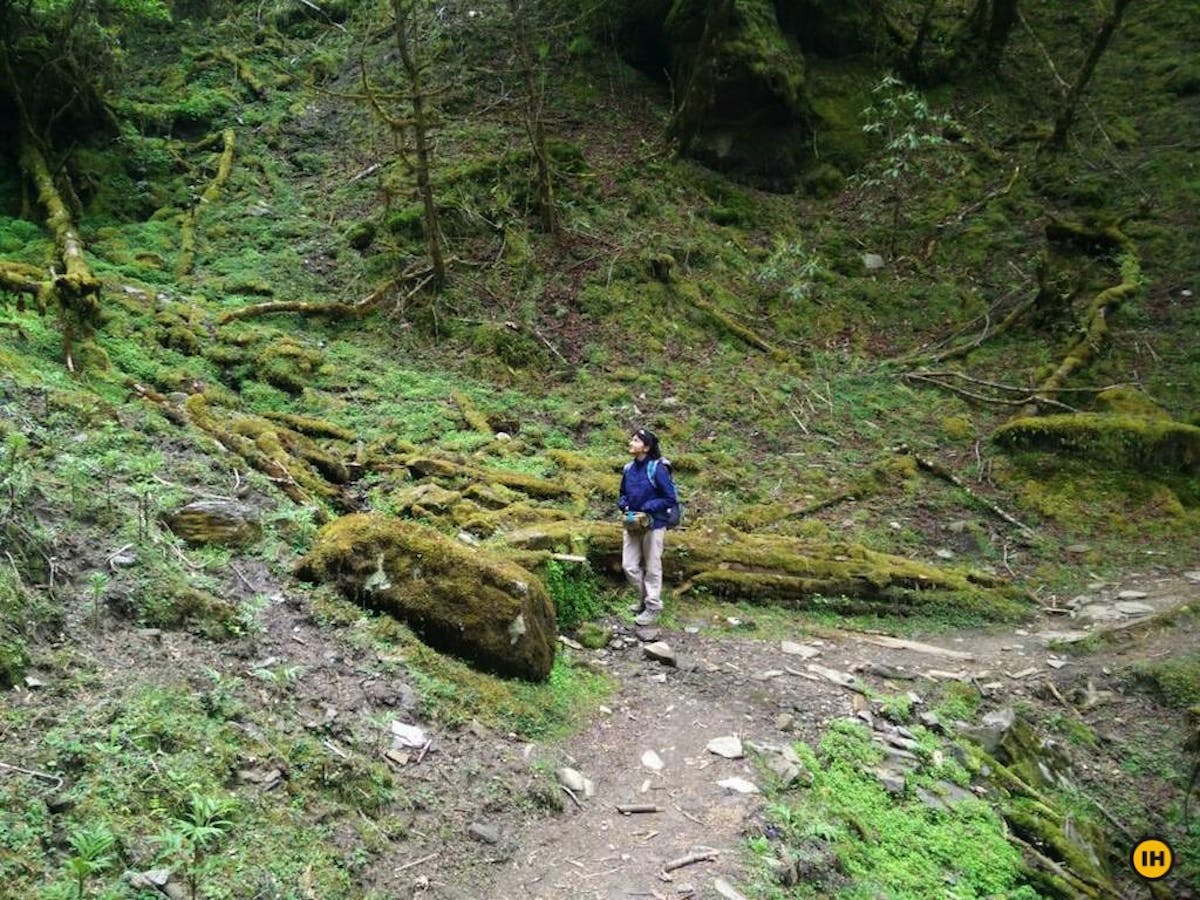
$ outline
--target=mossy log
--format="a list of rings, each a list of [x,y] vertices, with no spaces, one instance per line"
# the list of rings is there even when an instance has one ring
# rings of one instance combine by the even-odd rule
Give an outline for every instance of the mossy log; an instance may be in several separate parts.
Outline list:
[[[294,414],[275,412],[265,412],[264,418],[273,421],[282,423],[293,431],[312,436],[334,438],[351,444],[359,438],[355,433],[347,429],[322,419]]]
[[[231,127],[222,132],[223,147],[215,176],[206,187],[197,203],[184,212],[182,225],[180,258],[176,271],[177,278],[191,274],[195,259],[195,232],[199,210],[203,205],[214,202],[218,199],[221,187],[228,178],[232,168],[235,140],[235,133]]]
[[[0,261],[0,291],[38,296],[47,286],[43,278],[43,273],[35,267],[20,263]]]
[[[378,286],[370,295],[355,303],[333,302],[322,303],[303,301],[272,301],[256,304],[225,312],[218,318],[218,324],[223,325],[238,320],[283,313],[297,313],[303,315],[328,315],[342,317],[357,317],[364,316],[376,309],[396,285],[396,281],[388,281]]]
[[[475,432],[490,436],[494,435],[494,430],[486,418],[466,395],[460,392],[454,392],[451,396],[452,401],[457,405],[466,424]]]
[[[303,579],[334,584],[347,596],[402,619],[433,647],[465,658],[485,670],[535,681],[549,677],[557,644],[554,608],[541,582],[526,570],[483,549],[467,547],[424,526],[375,514],[355,514],[335,520],[320,531],[313,549],[296,568]]]
[[[1078,413],[1078,414],[1020,418],[1005,424],[993,434],[994,443],[1007,448],[1041,450],[1082,456],[1109,465],[1140,471],[1167,469],[1190,475],[1200,474],[1200,427],[1162,418],[1108,413]]]
[[[260,100],[267,100],[267,90],[244,59],[237,55],[227,48],[221,47],[216,52],[216,56],[222,60],[229,63],[233,66],[239,80]]]
[[[420,455],[404,458],[404,464],[415,477],[437,477],[449,479],[461,479],[488,484],[499,484],[531,497],[546,499],[567,499],[575,497],[580,493],[577,485],[559,481],[552,481],[521,473],[495,469],[484,469],[456,462],[443,458]]]
[[[1111,856],[1116,859],[1101,828],[1075,816],[1072,811],[1059,809],[1052,795],[1040,789],[1070,788],[1069,759],[1050,742],[1045,741],[1032,726],[1018,715],[996,739],[993,753],[972,742],[961,745],[970,761],[969,768],[985,777],[996,793],[998,810],[1008,822],[1024,853],[1030,874],[1049,895],[1065,897],[1118,897],[1104,861]]]
[[[1018,591],[985,573],[937,567],[901,557],[876,552],[855,544],[822,542],[774,535],[750,535],[728,528],[703,528],[674,531],[667,538],[663,564],[666,580],[690,587],[704,587],[729,599],[778,603],[792,607],[909,613],[934,600],[945,602],[948,596],[962,608],[993,619],[1015,619],[1029,610]],[[502,541],[529,565],[537,564],[540,555],[561,551],[587,556],[594,566],[619,572],[623,532],[617,523],[575,521],[541,525],[502,536]]]
[[[725,331],[753,347],[769,355],[773,359],[784,361],[789,358],[788,354],[774,346],[750,329],[740,324],[718,309],[696,291],[682,290],[681,295],[693,306],[704,313]]]
[[[251,466],[266,475],[292,500],[300,504],[312,504],[312,494],[332,499],[338,494],[337,489],[315,474],[308,460],[294,456],[285,448],[279,432],[287,430],[274,428],[265,420],[257,420],[250,417],[236,417],[231,421],[214,413],[203,394],[195,394],[188,397],[184,404],[189,420],[228,450],[240,456]],[[296,447],[304,436],[294,433],[290,442]]]

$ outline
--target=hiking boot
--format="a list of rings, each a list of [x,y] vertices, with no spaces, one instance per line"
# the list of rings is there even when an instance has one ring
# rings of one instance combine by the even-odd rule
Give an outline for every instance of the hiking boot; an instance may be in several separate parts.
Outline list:
[[[654,623],[658,620],[661,610],[645,609],[635,618],[635,624],[639,626],[647,626]]]

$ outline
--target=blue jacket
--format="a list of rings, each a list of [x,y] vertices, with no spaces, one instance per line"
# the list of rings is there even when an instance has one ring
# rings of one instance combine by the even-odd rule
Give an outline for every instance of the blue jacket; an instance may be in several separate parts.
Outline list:
[[[678,502],[669,462],[665,459],[659,459],[655,468],[654,484],[650,482],[647,471],[649,458],[641,461],[635,460],[625,466],[620,489],[619,508],[623,511],[645,512],[651,516],[654,529],[666,527],[667,520],[666,511]]]

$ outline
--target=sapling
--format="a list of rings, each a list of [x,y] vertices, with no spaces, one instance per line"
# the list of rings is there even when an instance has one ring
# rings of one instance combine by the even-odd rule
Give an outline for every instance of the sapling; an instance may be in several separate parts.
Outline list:
[[[99,627],[101,605],[109,583],[109,578],[105,573],[97,571],[92,573],[89,580],[92,598],[92,622],[94,631]]]
[[[67,839],[75,853],[66,862],[66,870],[73,882],[74,896],[80,900],[84,897],[87,879],[92,875],[102,872],[113,864],[116,858],[113,850],[116,844],[116,838],[105,823],[102,822],[73,830]]]
[[[172,818],[169,830],[159,835],[157,839],[168,853],[180,853],[185,859],[185,874],[191,900],[197,900],[202,865],[209,849],[232,828],[233,823],[230,818],[236,806],[234,799],[202,794],[194,789],[190,794],[183,814]]]
[[[922,173],[921,161],[930,151],[948,144],[943,132],[954,124],[949,114],[933,112],[924,97],[915,89],[907,86],[897,77],[889,72],[872,91],[875,100],[863,110],[864,123],[862,132],[880,135],[885,142],[883,157],[877,161],[873,172],[859,179],[864,186],[886,188],[892,212],[890,252],[894,256],[902,222],[902,207],[905,189],[910,178]]]

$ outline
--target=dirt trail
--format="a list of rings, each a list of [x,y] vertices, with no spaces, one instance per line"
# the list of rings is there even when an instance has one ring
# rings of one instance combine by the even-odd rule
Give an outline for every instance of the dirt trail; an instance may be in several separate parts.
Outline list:
[[[1005,704],[1032,693],[1049,678],[1064,683],[1078,678],[1081,671],[1116,661],[1112,653],[1100,660],[1064,656],[1047,649],[1047,643],[1078,630],[1063,614],[1044,614],[1024,626],[996,633],[944,635],[926,641],[930,649],[879,646],[872,635],[843,634],[826,640],[795,639],[821,651],[812,661],[782,651],[780,643],[664,630],[661,636],[681,656],[682,668],[670,668],[647,658],[636,640],[606,657],[621,686],[607,714],[560,747],[541,750],[545,759],[573,767],[595,783],[594,797],[566,804],[563,815],[512,824],[511,854],[493,854],[487,863],[464,864],[436,896],[511,898],[729,897],[728,885],[752,896],[742,864],[746,826],[762,803],[761,795],[740,795],[717,784],[733,776],[762,784],[764,775],[747,759],[725,759],[705,749],[711,739],[732,734],[763,745],[815,740],[833,718],[855,714],[854,692],[831,682],[821,668],[860,676],[883,691],[921,690],[919,682],[885,675],[968,679],[991,686],[991,694]],[[1200,600],[1200,585],[1186,578],[1138,576],[1125,585],[1095,585],[1092,600],[1115,602],[1122,589],[1146,594],[1136,600],[1158,611]],[[714,850],[713,858],[664,872],[667,863]],[[660,811],[622,816],[617,805],[650,804]],[[641,757],[650,749],[663,761],[661,772],[645,767]],[[1141,615],[1105,625],[1123,627],[1149,618]]]
[[[159,681],[164,658],[200,692],[211,688],[210,672],[241,677],[279,727],[318,734],[335,765],[349,764],[357,753],[377,757],[388,747],[390,720],[418,723],[430,735],[430,747],[394,771],[400,802],[395,834],[372,859],[364,880],[383,896],[503,900],[542,898],[720,897],[719,879],[755,897],[744,863],[746,834],[764,801],[717,784],[734,777],[765,786],[765,774],[747,758],[727,759],[708,751],[709,741],[722,737],[780,747],[799,740],[813,744],[834,719],[855,714],[856,693],[829,679],[839,673],[856,674],[881,694],[928,691],[929,679],[961,678],[992,687],[990,707],[1033,698],[1049,678],[1065,693],[1094,674],[1101,690],[1105,666],[1115,672],[1135,659],[1197,647],[1196,628],[1137,627],[1156,613],[1184,603],[1200,603],[1200,576],[1131,575],[1120,585],[1091,585],[1072,615],[1046,612],[1019,627],[986,633],[945,634],[923,641],[952,655],[907,644],[879,646],[879,636],[838,632],[814,638],[799,631],[790,640],[819,654],[809,659],[736,626],[689,621],[685,602],[676,608],[678,627],[658,629],[678,658],[675,667],[650,659],[629,626],[615,623],[621,647],[605,651],[571,651],[575,657],[606,668],[620,687],[588,728],[559,744],[538,745],[479,727],[452,730],[421,720],[415,688],[385,674],[395,667],[359,645],[336,639],[259,563],[244,559],[227,592],[268,597],[257,633],[244,641],[218,646],[185,633],[142,629],[105,629],[90,635],[90,656],[97,665],[97,696],[118,695],[142,682]],[[1130,637],[1098,654],[1072,657],[1048,650],[1047,642],[1081,631],[1082,609],[1091,606],[1099,625]],[[553,772],[567,765],[595,783],[593,797],[563,795],[561,813],[528,799],[554,790]],[[248,673],[282,664],[303,670],[283,703]],[[1127,729],[1143,712],[1138,697],[1116,697],[1100,713]],[[361,843],[356,831],[380,826],[341,820],[328,839],[351,849]],[[659,811],[621,815],[617,805],[651,805]],[[666,864],[695,854],[712,856],[665,872]],[[483,825],[495,843],[471,835],[470,825]],[[642,762],[649,750],[662,761],[661,771]],[[1113,761],[1099,756],[1089,759],[1093,772]],[[1113,620],[1119,603],[1128,604],[1129,617]],[[1060,598],[1050,605],[1064,610],[1074,598]],[[1141,735],[1151,745],[1162,732]]]

